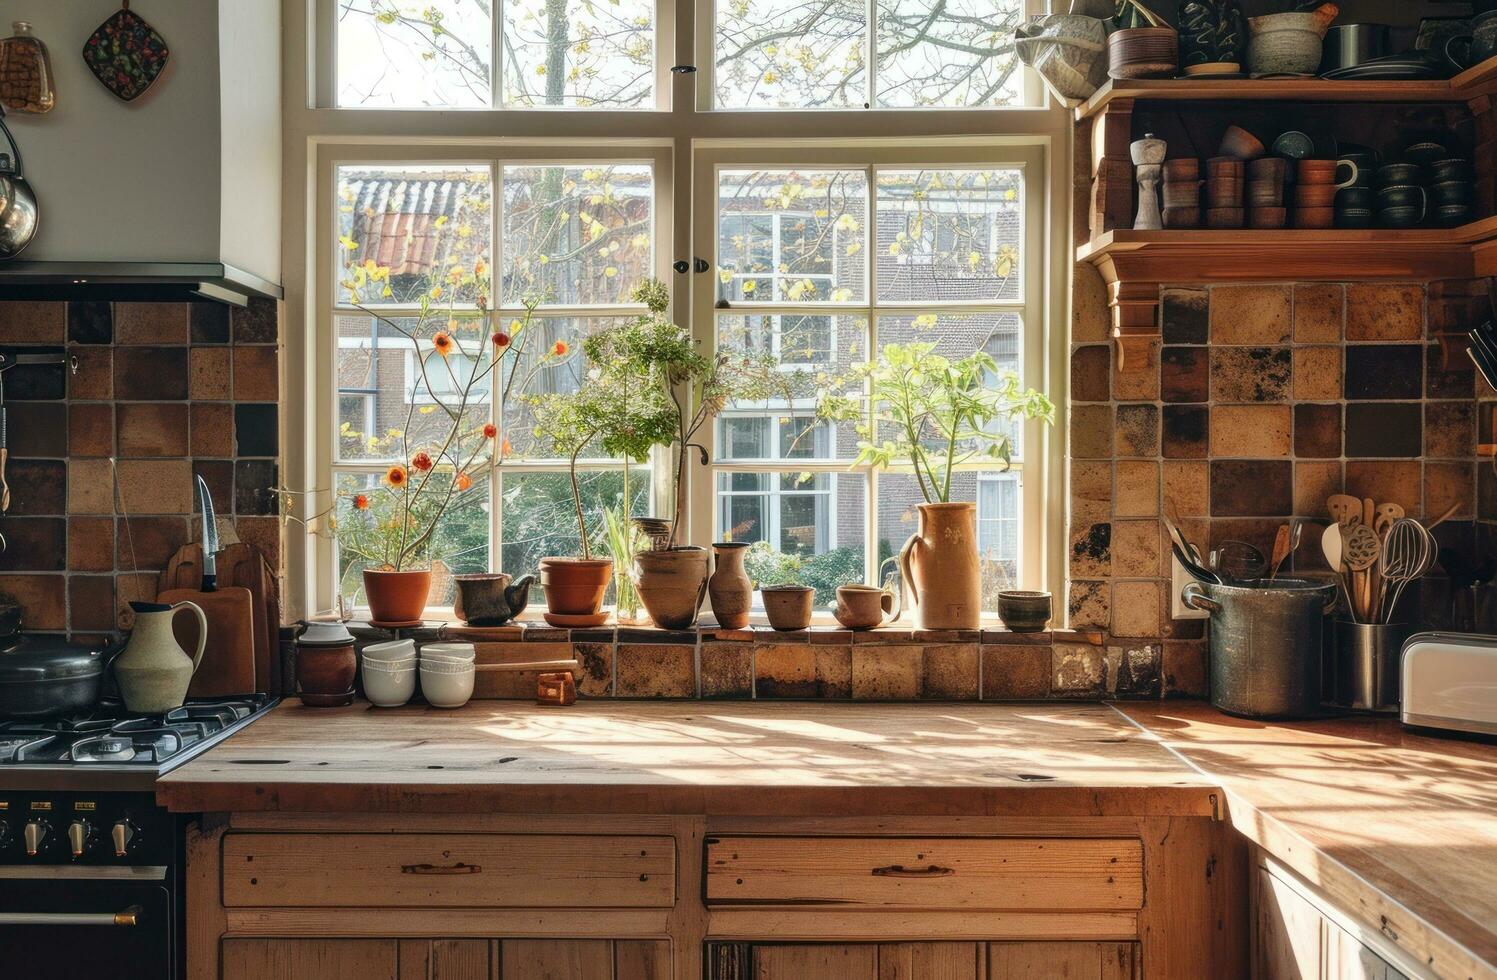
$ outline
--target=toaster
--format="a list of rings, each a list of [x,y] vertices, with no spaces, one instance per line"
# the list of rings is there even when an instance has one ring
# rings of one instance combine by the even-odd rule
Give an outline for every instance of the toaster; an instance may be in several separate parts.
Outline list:
[[[1404,644],[1401,671],[1401,720],[1405,725],[1492,736],[1497,736],[1497,637],[1484,635],[1426,632],[1414,635]]]

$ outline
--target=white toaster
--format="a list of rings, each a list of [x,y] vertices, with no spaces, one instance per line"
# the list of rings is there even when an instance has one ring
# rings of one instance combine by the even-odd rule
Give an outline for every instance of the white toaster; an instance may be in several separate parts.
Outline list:
[[[1401,720],[1405,725],[1497,736],[1497,636],[1427,632],[1414,635],[1404,644],[1401,673]]]

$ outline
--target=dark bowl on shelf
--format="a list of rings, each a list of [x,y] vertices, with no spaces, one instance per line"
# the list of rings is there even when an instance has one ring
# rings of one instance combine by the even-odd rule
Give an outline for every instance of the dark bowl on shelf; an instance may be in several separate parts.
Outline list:
[[[1370,209],[1348,209],[1346,210],[1337,210],[1334,219],[1335,226],[1339,228],[1360,229],[1373,227],[1374,212]]]
[[[1423,215],[1421,208],[1414,206],[1400,206],[1381,209],[1378,214],[1378,221],[1381,226],[1391,228],[1407,228],[1416,226],[1422,221]]]
[[[1383,186],[1403,185],[1416,183],[1423,178],[1422,168],[1418,164],[1409,162],[1387,163],[1377,169],[1378,183]]]
[[[1469,205],[1474,184],[1468,181],[1444,181],[1430,186],[1429,191],[1434,202],[1443,205]]]
[[[1462,224],[1467,221],[1471,212],[1470,206],[1465,204],[1445,204],[1434,208],[1433,215],[1437,224],[1448,227]]]
[[[1370,209],[1374,201],[1374,196],[1371,188],[1354,186],[1338,190],[1334,200],[1335,206],[1339,209]]]

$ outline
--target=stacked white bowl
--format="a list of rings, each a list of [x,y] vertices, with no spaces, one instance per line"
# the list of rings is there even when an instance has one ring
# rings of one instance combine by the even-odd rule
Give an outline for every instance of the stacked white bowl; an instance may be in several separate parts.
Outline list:
[[[416,692],[417,654],[414,642],[408,638],[372,644],[364,648],[361,655],[364,693],[371,704],[382,707],[393,707],[406,704]]]
[[[469,643],[430,643],[420,649],[420,675],[422,692],[428,703],[435,707],[450,708],[461,707],[472,697],[475,684],[475,646]]]

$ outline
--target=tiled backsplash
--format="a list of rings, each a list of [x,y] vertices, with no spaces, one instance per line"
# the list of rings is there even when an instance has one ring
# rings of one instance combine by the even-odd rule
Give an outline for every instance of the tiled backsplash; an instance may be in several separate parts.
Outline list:
[[[76,374],[67,365],[18,366],[5,374],[13,506],[0,524],[9,546],[0,555],[0,592],[22,603],[28,628],[94,636],[117,629],[119,609],[131,598],[154,598],[159,573],[178,546],[195,539],[193,476],[201,473],[210,488],[226,544],[233,536],[264,549],[274,565],[279,563],[279,528],[269,488],[276,484],[279,449],[277,304],[256,300],[245,310],[214,303],[0,302],[0,345],[7,351],[61,351],[76,359]]]
[[[1094,271],[1078,266],[1071,368],[1069,584],[1070,626],[1137,640],[1201,635],[1201,622],[1169,618],[1169,548],[1158,516],[1172,506],[1187,536],[1204,549],[1229,539],[1244,540],[1269,553],[1277,526],[1296,516],[1325,521],[1325,497],[1337,491],[1402,504],[1410,516],[1432,518],[1455,504],[1455,515],[1437,532],[1444,544],[1469,544],[1481,486],[1484,518],[1497,518],[1497,481],[1475,455],[1479,432],[1490,440],[1487,420],[1496,393],[1479,380],[1460,346],[1441,351],[1438,333],[1465,329],[1484,301],[1484,290],[1471,283],[1304,283],[1165,288],[1161,297],[1161,338],[1146,369],[1118,372],[1107,336],[1107,312]],[[1327,573],[1316,534],[1307,534],[1285,569],[1311,575]],[[1449,604],[1434,581],[1423,592],[1425,621],[1442,626]]]

